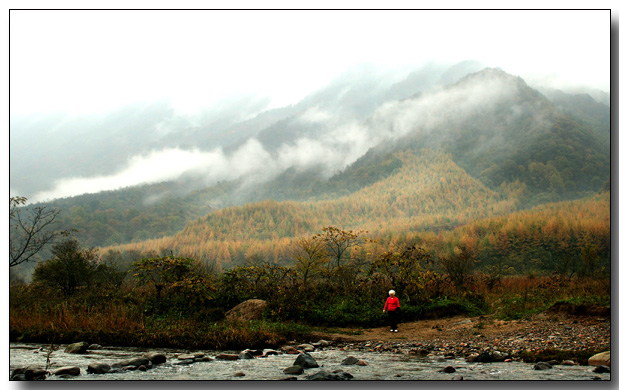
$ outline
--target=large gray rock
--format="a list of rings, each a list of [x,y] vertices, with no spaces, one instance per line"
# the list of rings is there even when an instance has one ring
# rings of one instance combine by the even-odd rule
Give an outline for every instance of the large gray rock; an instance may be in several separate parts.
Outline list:
[[[255,358],[253,354],[248,350],[244,350],[238,355],[238,359],[253,359]]]
[[[232,354],[227,354],[221,353],[223,354],[216,355],[216,359],[227,360],[231,361],[236,360],[238,359],[238,355]]]
[[[593,372],[598,373],[610,373],[610,367],[609,367],[605,365],[597,365],[593,371]]]
[[[317,363],[314,358],[310,355],[306,353],[302,353],[297,356],[297,357],[294,363],[294,364],[303,368],[315,368],[319,367]]]
[[[350,380],[354,377],[350,374],[345,372],[329,372],[321,370],[313,374],[308,376],[305,380],[326,380],[330,381],[339,380]]]
[[[154,364],[161,364],[166,362],[167,360],[166,356],[164,354],[156,352],[149,352],[144,354],[144,357],[151,361]]]
[[[61,367],[57,369],[53,372],[54,375],[59,376],[63,375],[74,376],[79,376],[81,372],[80,368],[75,366],[68,366],[64,367]]]
[[[77,343],[69,344],[65,349],[65,353],[83,354],[87,352],[89,345],[89,343],[85,342],[79,342]]]
[[[34,366],[28,366],[30,367],[26,367],[23,373],[24,375],[26,380],[41,380],[45,379],[48,373],[47,371],[40,367]]]
[[[588,365],[592,366],[596,366],[601,365],[610,366],[610,351],[606,351],[597,354],[593,356],[588,359]]]
[[[109,364],[105,363],[97,362],[93,362],[88,365],[87,369],[87,373],[92,374],[103,374],[107,373],[111,371],[111,367]]]
[[[262,314],[267,306],[267,302],[263,300],[257,299],[250,299],[243,302],[233,308],[226,313],[226,319],[232,321],[242,321],[255,320],[261,318]]]
[[[143,365],[147,366],[150,361],[148,358],[144,357],[135,357],[137,358],[127,359],[119,362],[112,365],[112,367],[122,367],[135,366],[136,368],[142,365]]]
[[[342,361],[342,365],[354,365],[358,363],[359,361],[359,359],[352,356],[349,356]]]

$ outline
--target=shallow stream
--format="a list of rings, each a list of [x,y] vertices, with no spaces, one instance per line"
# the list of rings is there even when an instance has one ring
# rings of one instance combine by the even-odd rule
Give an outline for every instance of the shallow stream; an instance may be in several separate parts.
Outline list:
[[[559,365],[547,370],[533,370],[533,363],[513,362],[489,363],[469,363],[461,358],[447,360],[442,357],[434,356],[421,357],[398,353],[358,352],[342,351],[331,347],[309,353],[321,367],[308,369],[296,378],[303,381],[307,376],[322,370],[330,371],[341,370],[353,375],[353,380],[449,380],[459,376],[466,380],[590,380],[594,379],[610,380],[610,374],[593,373],[593,366],[563,366]],[[277,380],[289,378],[293,375],[283,374],[284,369],[293,365],[297,355],[282,354],[259,358],[228,361],[215,359],[209,362],[197,362],[187,365],[178,364],[177,354],[196,353],[196,351],[169,349],[156,349],[167,356],[167,362],[146,371],[129,371],[96,375],[86,373],[89,364],[95,362],[112,364],[127,359],[141,356],[144,352],[153,351],[137,348],[116,348],[112,347],[91,351],[81,355],[64,353],[64,345],[50,355],[51,366],[47,369],[52,372],[63,366],[78,366],[81,370],[81,375],[69,378],[68,380]],[[10,372],[18,367],[33,366],[46,367],[47,353],[40,349],[48,347],[36,344],[10,343]],[[367,362],[367,366],[349,365],[342,365],[342,361],[350,355]],[[199,351],[212,358],[221,353],[238,353],[238,351]],[[440,372],[448,366],[455,368],[455,372],[451,373]],[[46,380],[67,380],[51,374]]]

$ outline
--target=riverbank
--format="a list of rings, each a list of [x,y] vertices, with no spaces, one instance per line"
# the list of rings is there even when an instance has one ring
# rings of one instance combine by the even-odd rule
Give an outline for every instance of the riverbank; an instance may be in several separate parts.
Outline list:
[[[541,313],[526,319],[506,321],[487,316],[470,317],[464,316],[430,320],[424,320],[399,324],[399,333],[391,333],[387,326],[370,329],[332,329],[327,332],[314,332],[311,337],[332,340],[341,348],[352,350],[367,350],[389,351],[408,350],[422,354],[430,353],[465,357],[488,350],[498,350],[506,352],[515,357],[527,361],[558,359],[556,360],[572,360],[583,365],[592,354],[610,349],[610,340],[611,328],[610,317],[600,316],[580,316],[563,313]]]

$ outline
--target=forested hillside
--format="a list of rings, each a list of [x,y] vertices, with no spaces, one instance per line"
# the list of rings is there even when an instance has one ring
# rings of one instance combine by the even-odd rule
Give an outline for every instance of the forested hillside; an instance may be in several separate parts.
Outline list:
[[[317,233],[324,226],[366,230],[385,248],[393,241],[424,237],[428,245],[482,219],[503,217],[543,204],[586,198],[610,189],[610,141],[609,108],[585,95],[571,95],[558,91],[542,93],[528,86],[523,80],[497,69],[486,69],[454,80],[461,70],[434,74],[432,86],[420,84],[426,71],[388,87],[377,82],[357,83],[346,78],[277,115],[273,113],[263,129],[249,127],[261,121],[250,121],[234,128],[257,137],[250,139],[270,165],[262,176],[258,166],[247,175],[206,186],[198,173],[186,174],[177,180],[56,200],[41,205],[61,210],[57,228],[76,230],[73,235],[86,247],[97,246],[124,251],[128,249],[158,253],[173,253],[210,262],[220,268],[259,260],[282,264],[290,262],[290,246],[296,239]],[[488,265],[500,252],[478,248],[481,262]],[[363,99],[360,107],[352,97],[366,89],[378,88]],[[554,254],[535,254],[532,258],[547,264]],[[388,100],[401,95],[407,87],[414,95],[404,99]],[[240,156],[238,151],[232,155],[256,165],[252,155]],[[283,169],[285,158],[304,162]],[[359,155],[344,168],[337,170],[337,163]],[[596,208],[600,220],[605,220],[610,211]],[[234,141],[228,148],[244,143],[239,132]],[[283,170],[271,179],[274,165]],[[606,247],[596,242],[602,257]],[[495,242],[497,237],[486,237],[484,242]],[[338,85],[346,92],[337,95]]]

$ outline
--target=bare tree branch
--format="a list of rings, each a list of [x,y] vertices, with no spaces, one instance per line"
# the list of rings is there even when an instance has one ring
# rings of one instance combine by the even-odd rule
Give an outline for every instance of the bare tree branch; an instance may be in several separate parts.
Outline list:
[[[68,235],[69,231],[55,231],[50,228],[60,213],[60,210],[43,207],[35,207],[31,209],[26,209],[20,206],[26,203],[26,197],[10,197],[9,245],[10,253],[10,267],[29,261],[47,245],[60,235]]]

